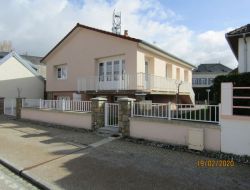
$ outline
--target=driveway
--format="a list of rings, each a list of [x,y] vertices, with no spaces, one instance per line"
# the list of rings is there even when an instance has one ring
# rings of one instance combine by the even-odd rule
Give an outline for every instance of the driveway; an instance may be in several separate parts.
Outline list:
[[[4,117],[0,117],[0,159],[10,164],[16,168],[25,176],[33,179],[43,184],[51,189],[117,189],[160,189],[250,189],[250,167],[246,165],[236,165],[233,167],[201,168],[197,167],[197,160],[208,160],[208,158],[192,154],[136,144],[119,139],[98,136],[93,133],[72,131],[74,130],[61,129],[34,124],[28,122],[9,120]]]

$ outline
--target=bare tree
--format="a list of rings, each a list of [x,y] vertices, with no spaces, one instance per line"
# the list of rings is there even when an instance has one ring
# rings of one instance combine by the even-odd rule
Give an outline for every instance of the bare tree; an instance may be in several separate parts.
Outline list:
[[[10,41],[4,40],[0,42],[0,51],[8,52],[12,51],[13,47],[12,49],[12,42]]]

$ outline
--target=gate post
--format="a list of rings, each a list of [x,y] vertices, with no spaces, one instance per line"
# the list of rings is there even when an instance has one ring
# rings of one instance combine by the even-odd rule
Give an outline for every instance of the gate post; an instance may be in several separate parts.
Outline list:
[[[107,102],[107,98],[101,97],[91,98],[92,103],[91,112],[91,129],[94,130],[99,128],[104,127],[104,123],[105,107],[105,103]]]
[[[4,98],[2,97],[0,97],[0,115],[3,115],[4,113]]]
[[[16,119],[21,119],[21,115],[22,103],[22,99],[24,98],[16,98]]]
[[[131,113],[132,105],[133,101],[135,101],[135,99],[129,98],[120,98],[119,100],[118,98],[119,108],[119,123],[118,121],[119,128],[119,132],[123,133],[122,134],[122,136],[130,136],[130,129],[129,116],[130,118],[132,111]]]

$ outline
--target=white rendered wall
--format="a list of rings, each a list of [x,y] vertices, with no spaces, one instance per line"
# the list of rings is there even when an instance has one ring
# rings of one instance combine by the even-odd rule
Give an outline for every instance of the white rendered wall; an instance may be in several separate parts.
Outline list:
[[[248,72],[250,72],[250,37],[248,37],[246,38],[247,46],[247,65],[245,65],[245,43],[243,38],[239,38],[238,45],[238,60],[239,66],[238,64],[239,69],[239,73]]]
[[[239,155],[246,155],[250,156],[250,117],[236,116],[221,116],[221,150],[222,152],[231,153]]]

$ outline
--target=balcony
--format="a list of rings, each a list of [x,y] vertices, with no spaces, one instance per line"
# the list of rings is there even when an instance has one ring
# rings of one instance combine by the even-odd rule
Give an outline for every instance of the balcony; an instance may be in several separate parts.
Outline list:
[[[169,94],[177,94],[177,81],[173,79],[168,79],[164,77],[149,74],[141,73],[136,74],[126,74],[114,76],[90,76],[78,78],[77,85],[78,91],[96,91],[113,90],[117,91],[122,90],[127,90],[144,91],[149,92],[152,94],[156,93]],[[181,95],[189,95],[193,102],[194,96],[193,92],[191,83],[183,81],[181,85],[179,90]]]

